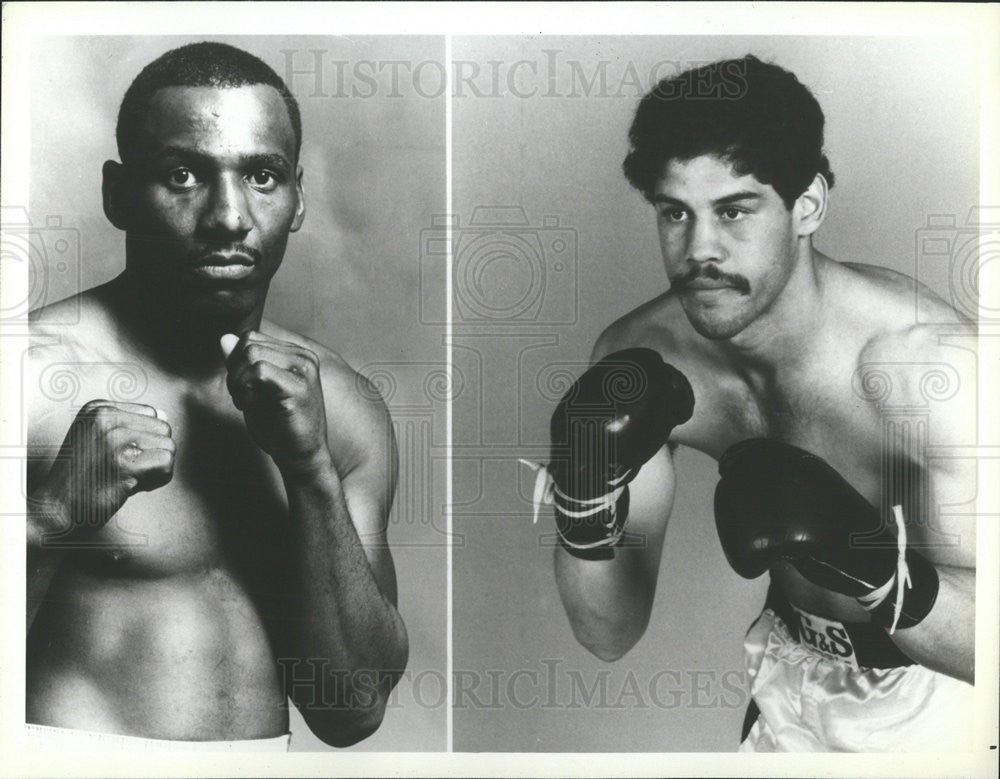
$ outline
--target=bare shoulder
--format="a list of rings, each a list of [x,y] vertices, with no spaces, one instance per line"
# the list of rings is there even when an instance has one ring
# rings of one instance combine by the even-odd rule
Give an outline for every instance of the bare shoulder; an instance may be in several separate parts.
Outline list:
[[[46,393],[39,383],[44,380],[44,374],[62,371],[53,381],[68,381],[73,373],[75,382],[93,366],[110,365],[122,361],[119,329],[104,303],[98,287],[34,311],[29,314],[30,345],[24,365],[26,386],[41,387],[42,392],[32,394],[30,406],[33,411],[44,410],[46,398],[60,396]]]
[[[608,326],[596,340],[591,359],[598,360],[616,351],[634,347],[646,347],[658,351],[665,356],[678,356],[692,348],[690,336],[691,329],[676,297],[668,291],[632,310]]]
[[[844,268],[848,269],[872,293],[880,298],[883,304],[882,310],[887,314],[900,317],[900,322],[932,322],[936,324],[972,324],[929,287],[908,275],[885,267],[858,263],[838,263]]]
[[[967,341],[974,347],[975,324],[962,316],[930,288],[907,275],[884,267],[844,262],[845,267],[860,280],[847,289],[854,307],[861,308],[871,303],[872,325],[860,353],[860,361],[909,362],[913,363],[939,360],[953,348],[948,344],[958,339]]]
[[[112,318],[106,308],[99,286],[29,312],[29,327],[33,344],[51,346],[59,343],[66,349],[96,349],[115,337],[116,329]]]
[[[857,374],[862,387],[869,386],[883,405],[938,406],[944,403],[975,403],[977,349],[975,328],[966,322],[951,325],[911,324],[877,332],[866,341],[858,356]]]
[[[888,319],[866,339],[859,351],[854,375],[856,390],[875,407],[886,413],[904,410],[926,414],[932,443],[940,445],[969,445],[977,440],[977,380],[978,360],[976,327],[960,318],[930,323],[914,322],[912,318]],[[939,466],[950,462],[942,459]],[[957,460],[950,463],[957,467]]]
[[[355,370],[340,354],[320,342],[266,320],[261,325],[261,331],[276,338],[296,344],[312,351],[318,359],[327,415],[327,421],[334,455],[343,476],[373,470],[377,471],[380,479],[395,469],[395,447],[389,411],[377,387],[367,378]]]

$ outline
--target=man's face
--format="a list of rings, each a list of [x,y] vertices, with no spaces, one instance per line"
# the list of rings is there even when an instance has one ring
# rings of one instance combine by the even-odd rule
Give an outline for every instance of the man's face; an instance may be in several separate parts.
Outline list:
[[[730,163],[720,157],[706,155],[684,161],[670,160],[655,188],[654,198],[661,249],[668,275],[691,324],[700,335],[714,340],[734,337],[766,311],[784,287],[797,261],[797,242],[792,215],[774,189],[750,175],[736,175]]]
[[[225,318],[251,316],[262,311],[269,283],[283,259],[289,232],[299,229],[304,211],[301,187],[301,169],[296,166],[294,133],[288,111],[278,91],[264,84],[234,88],[198,87],[169,87],[158,90],[153,96],[138,139],[136,159],[128,162],[131,202],[126,205],[130,269],[141,273],[144,279],[176,295],[178,307]]]

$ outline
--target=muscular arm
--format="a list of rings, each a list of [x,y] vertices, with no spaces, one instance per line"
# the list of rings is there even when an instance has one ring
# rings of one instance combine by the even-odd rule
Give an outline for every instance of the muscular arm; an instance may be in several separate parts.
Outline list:
[[[890,637],[907,655],[925,666],[972,683],[974,675],[975,620],[975,518],[957,513],[950,517],[948,507],[968,503],[976,494],[976,466],[974,460],[956,458],[947,454],[949,447],[964,447],[976,440],[976,362],[974,352],[965,346],[975,344],[974,334],[954,327],[943,329],[920,327],[870,343],[862,362],[876,367],[889,366],[893,392],[886,400],[886,406],[901,404],[926,410],[930,448],[926,451],[908,451],[913,446],[900,437],[886,442],[897,454],[917,465],[927,482],[929,500],[915,508],[916,516],[907,517],[908,538],[934,564],[941,582],[934,607],[925,619],[914,627],[895,631]]]
[[[42,401],[46,398],[42,393],[25,392],[28,401],[28,459],[26,471],[27,516],[26,533],[27,549],[26,628],[29,632],[52,581],[65,556],[65,550],[49,542],[53,536],[68,525],[68,519],[48,483],[52,462],[51,447],[60,440],[55,426],[53,409]],[[58,359],[52,347],[34,345],[29,352],[23,386],[27,388],[37,387],[40,373],[49,362]],[[36,328],[32,337],[42,341]]]
[[[664,537],[674,498],[674,471],[670,447],[663,445],[639,470],[634,479],[628,483],[629,499],[625,543],[616,547],[613,559],[582,559],[569,553],[559,544],[554,551],[554,566],[558,589],[575,637],[582,645],[599,658],[610,662],[619,658],[634,646],[645,632],[653,604]],[[597,363],[626,346],[613,324],[596,343],[592,356],[592,364]],[[654,403],[679,407],[685,405],[664,386],[654,393]],[[650,424],[652,420],[632,420],[640,429]]]
[[[616,548],[614,559],[595,561],[577,559],[560,546],[555,548],[555,574],[561,598],[575,636],[582,645],[599,658],[610,662],[620,658],[636,644],[646,629],[653,604],[663,541],[674,495],[674,471],[669,448],[663,447],[640,471],[630,484],[631,498],[627,533],[644,539],[644,546]]]
[[[331,461],[308,473],[283,472],[290,510],[290,586],[284,595],[289,622],[281,652],[297,660],[284,668],[289,693],[314,733],[331,745],[347,746],[368,736],[380,726],[389,693],[405,667],[407,652],[406,632],[396,608],[396,581],[385,533],[387,506],[369,495],[378,485],[362,483],[378,468],[368,467],[369,474],[354,474],[343,483]],[[358,527],[366,529],[364,541],[359,535]]]
[[[64,550],[47,543],[48,539],[65,527],[58,508],[51,499],[45,496],[38,482],[38,477],[29,470],[27,481],[28,492],[27,537],[27,565],[26,612],[27,624],[26,629],[30,631],[36,615],[44,600],[52,580],[66,555]]]
[[[314,734],[333,746],[348,746],[368,736],[380,725],[389,693],[403,671],[408,650],[405,629],[395,606],[396,582],[386,539],[387,519],[395,486],[396,454],[388,413],[375,392],[333,353],[316,351],[252,331],[239,339],[225,337],[229,389],[255,441],[272,457],[282,476],[290,508],[281,596],[286,621],[276,636],[276,649],[288,692]]]
[[[948,504],[962,504],[973,494],[976,476],[974,463],[955,460],[936,460],[932,457],[922,464],[929,481],[930,504],[920,508],[922,516],[908,518],[908,535],[924,555],[934,563],[939,579],[939,588],[934,607],[924,620],[911,628],[896,631],[889,636],[910,658],[932,669],[972,683],[974,679],[975,644],[975,520],[968,517],[950,517],[945,514]],[[956,428],[950,428],[944,435],[944,439],[953,439]],[[938,422],[944,424],[944,415],[938,415]]]
[[[940,587],[936,603],[930,614],[920,624],[908,629],[896,631],[891,637],[895,644],[911,658],[922,665],[970,683],[974,683],[975,648],[974,644],[975,628],[974,594],[975,590],[975,570],[965,567],[937,565],[937,569],[940,580]]]

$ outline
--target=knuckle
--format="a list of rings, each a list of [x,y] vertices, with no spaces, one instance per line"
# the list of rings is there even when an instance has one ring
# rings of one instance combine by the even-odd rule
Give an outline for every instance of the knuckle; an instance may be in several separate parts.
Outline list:
[[[99,427],[106,428],[110,428],[114,426],[118,418],[118,414],[116,410],[108,406],[99,406],[94,409],[91,415],[92,419]]]
[[[129,472],[134,466],[134,451],[128,446],[124,446],[115,454],[114,461],[115,465],[123,472]]]
[[[119,426],[115,424],[108,424],[98,426],[97,435],[107,444],[111,446],[117,446],[121,441],[125,431]]]

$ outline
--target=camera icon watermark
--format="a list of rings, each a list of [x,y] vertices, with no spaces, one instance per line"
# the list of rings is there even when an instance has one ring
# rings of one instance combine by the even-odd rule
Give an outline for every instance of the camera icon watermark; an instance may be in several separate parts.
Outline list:
[[[930,286],[947,286],[950,305],[964,318],[982,323],[1000,323],[1000,301],[997,297],[997,278],[1000,267],[1000,207],[972,207],[963,225],[959,225],[955,215],[929,215],[927,225],[916,232],[915,279]],[[921,289],[917,288],[917,322],[925,324],[945,324],[938,315],[920,302]]]
[[[0,222],[2,229],[2,246],[0,250],[0,263],[24,266],[28,276],[27,294],[22,298],[6,302],[0,310],[0,320],[10,324],[28,321],[29,312],[62,298],[67,288],[77,292],[81,289],[80,238],[79,230],[64,225],[60,215],[47,215],[42,226],[30,222],[27,209],[20,207],[3,207]],[[79,320],[79,307],[72,305],[59,309],[58,324],[76,324]]]
[[[442,276],[450,248],[452,261],[454,324],[459,325],[486,326],[500,324],[573,325],[578,317],[578,239],[576,230],[562,224],[558,216],[546,215],[534,226],[521,206],[479,206],[474,209],[467,225],[463,226],[457,216],[433,217],[432,227],[421,230],[421,321],[428,325],[444,323],[443,313],[432,294]]]

